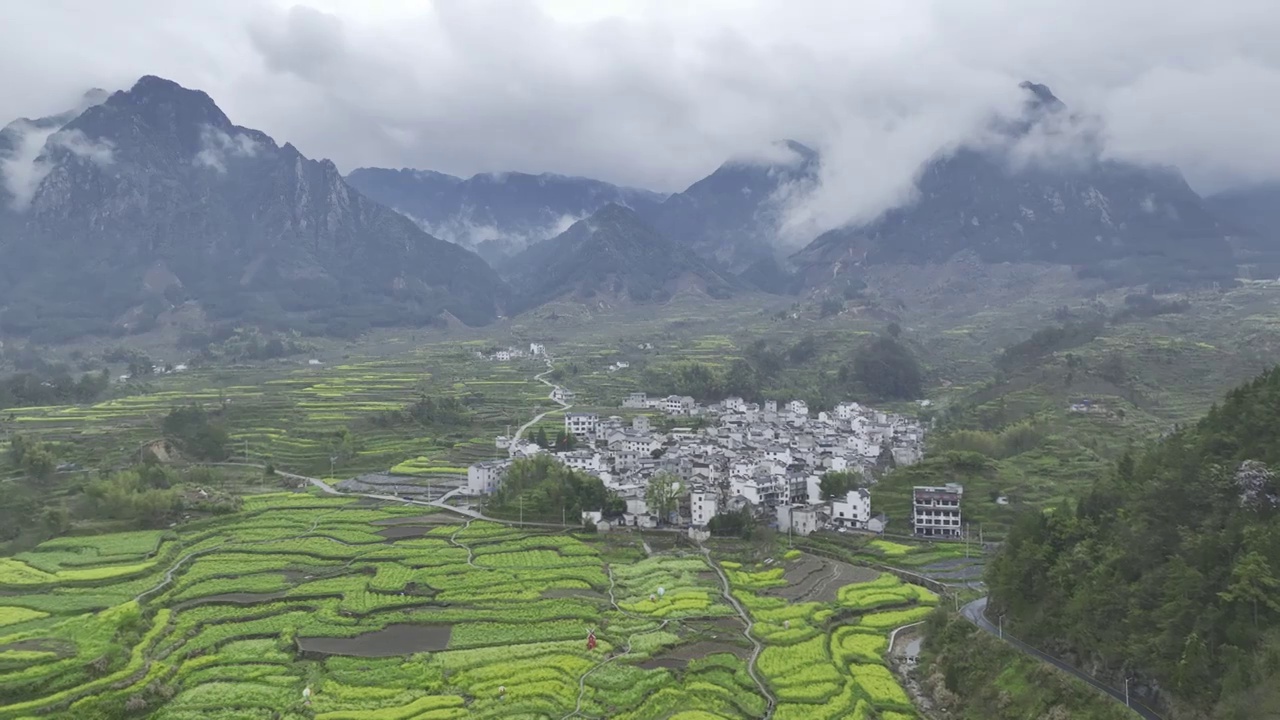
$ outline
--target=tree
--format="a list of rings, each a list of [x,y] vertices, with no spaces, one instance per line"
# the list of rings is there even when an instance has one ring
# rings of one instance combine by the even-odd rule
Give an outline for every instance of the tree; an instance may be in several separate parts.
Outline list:
[[[228,456],[226,447],[229,439],[226,429],[220,424],[213,422],[203,408],[195,404],[172,409],[162,422],[162,430],[166,438],[174,441],[187,453],[196,458],[215,461],[225,460]]]
[[[660,523],[668,521],[671,514],[678,506],[679,498],[684,494],[684,483],[680,478],[670,473],[658,473],[651,477],[646,488],[646,502],[650,509],[658,518]]]
[[[913,353],[902,342],[888,335],[881,335],[859,349],[853,358],[851,374],[847,368],[841,373],[848,379],[853,379],[874,395],[889,399],[915,399],[923,394],[923,373]]]
[[[535,443],[545,449],[550,448],[550,445],[545,427],[539,427],[538,431],[535,437]]]
[[[850,471],[829,471],[820,478],[819,485],[822,499],[828,501],[840,498],[845,498],[850,491],[861,487],[862,478],[860,474]]]
[[[1280,589],[1280,581],[1275,578],[1265,557],[1257,551],[1252,551],[1237,560],[1232,569],[1230,583],[1225,591],[1218,594],[1220,598],[1229,603],[1248,603],[1252,605],[1254,627],[1258,626],[1259,604],[1275,612],[1280,612],[1280,602],[1274,599],[1277,589]]]

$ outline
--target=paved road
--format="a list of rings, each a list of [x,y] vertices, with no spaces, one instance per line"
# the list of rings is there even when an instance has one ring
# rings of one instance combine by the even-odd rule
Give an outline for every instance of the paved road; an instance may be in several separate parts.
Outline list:
[[[558,529],[575,528],[580,526],[573,525],[527,521],[523,522],[491,517],[470,509],[450,505],[444,502],[458,490],[451,492],[434,501],[423,501],[382,494],[345,492],[336,488],[320,479],[277,470],[279,476],[311,484],[327,494],[336,496],[361,497],[391,502],[436,508],[459,514],[472,519],[488,521],[512,526],[529,527],[540,527]]]
[[[553,359],[548,355],[546,359],[547,370],[534,376],[534,379],[551,388],[548,398],[560,406],[559,410],[566,411],[572,407],[572,405],[554,398],[554,392],[561,387],[545,379],[545,376],[554,370]],[[557,409],[554,408],[533,417],[530,421],[519,427],[511,439],[509,449],[509,456],[513,456],[519,439],[526,430]]]
[[[1069,664],[1045,653],[1014,638],[1008,633],[1001,634],[1000,628],[992,624],[986,617],[986,608],[988,599],[984,597],[965,605],[962,609],[963,616],[982,630],[995,636],[1019,650],[1074,676],[1108,695],[1121,704],[1126,702],[1124,691],[1116,689],[1100,681]],[[1146,720],[1165,720],[1159,714],[1131,698],[1128,704],[1131,710]]]

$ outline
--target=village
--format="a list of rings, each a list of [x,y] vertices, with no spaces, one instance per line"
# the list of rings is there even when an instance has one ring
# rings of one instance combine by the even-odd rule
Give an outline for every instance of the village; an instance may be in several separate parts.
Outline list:
[[[718,514],[748,512],[757,521],[781,531],[805,536],[818,530],[885,532],[887,520],[873,510],[872,499],[877,469],[915,464],[923,455],[925,428],[918,420],[847,401],[815,415],[803,401],[752,403],[733,397],[705,406],[686,396],[649,397],[646,393],[632,393],[621,404],[631,419],[588,412],[565,412],[563,434],[573,438],[572,447],[549,448],[528,438],[498,437],[496,447],[507,451],[509,458],[478,463],[468,469],[467,493],[484,497],[498,488],[511,461],[550,452],[567,467],[599,477],[607,489],[626,502],[625,514],[604,518],[600,512],[584,513],[584,519],[605,530],[621,527],[653,528],[662,525],[704,531]],[[894,532],[937,538],[960,538],[962,486],[916,487],[910,527],[893,528]],[[654,477],[673,478],[677,496],[666,514],[650,506],[649,484]],[[851,480],[836,492],[823,492],[823,477],[832,473]],[[567,404],[573,401],[572,392],[556,386],[551,399]]]

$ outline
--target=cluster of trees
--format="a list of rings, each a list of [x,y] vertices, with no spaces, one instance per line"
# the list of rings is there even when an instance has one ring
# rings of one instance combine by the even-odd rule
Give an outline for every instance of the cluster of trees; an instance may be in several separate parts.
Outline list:
[[[938,446],[939,450],[979,453],[995,460],[1016,456],[1034,449],[1041,444],[1045,436],[1044,429],[1030,420],[1009,425],[998,431],[990,431],[965,429],[952,431],[939,439]]]
[[[576,449],[578,442],[577,437],[572,433],[567,432],[563,429],[559,430],[556,435],[554,441],[550,440],[546,431],[545,427],[540,427],[534,438],[534,442],[541,447],[545,449],[559,451],[566,451]]]
[[[996,360],[996,367],[1005,372],[1009,372],[1032,365],[1037,361],[1054,353],[1074,348],[1088,343],[1100,335],[1105,328],[1105,320],[1100,317],[1078,321],[1072,321],[1038,330],[1025,340],[1005,348]]]
[[[185,331],[179,338],[177,346],[196,352],[194,360],[208,362],[219,361],[236,362],[269,360],[314,352],[315,345],[301,340],[296,332],[277,334],[264,333],[255,327],[246,327],[230,324],[220,324],[205,330]]]
[[[149,454],[142,464],[127,469],[60,474],[54,487],[57,460],[49,446],[24,436],[14,436],[10,440],[7,458],[26,473],[24,478],[0,480],[0,543],[17,541],[20,547],[29,547],[47,538],[68,532],[76,521],[95,521],[110,520],[132,528],[163,528],[185,512],[205,512],[219,514],[237,511],[241,506],[241,498],[226,491],[226,478],[216,469],[200,467],[180,469],[161,465]],[[197,494],[196,487],[205,491]]]
[[[702,403],[737,395],[751,402],[760,402],[770,397],[795,397],[803,399],[813,408],[827,408],[851,395],[887,400],[915,399],[923,394],[924,373],[914,352],[901,338],[901,328],[892,322],[883,334],[856,348],[838,368],[824,368],[821,361],[824,339],[809,333],[793,343],[784,345],[761,338],[750,343],[743,350],[742,356],[723,368],[694,361],[644,370],[644,385],[661,394],[688,395]]]
[[[820,491],[822,499],[827,501],[846,498],[850,491],[858,489],[864,486],[865,480],[861,473],[852,471],[829,471],[821,476],[819,483]]]
[[[1272,469],[1280,460],[1280,372],[1278,368],[1235,390],[1195,426],[1178,430],[1136,457],[1127,455],[1074,506],[1025,516],[1011,530],[1001,553],[991,562],[987,577],[993,611],[1007,613],[1020,632],[1034,641],[1064,643],[1085,659],[1120,673],[1135,673],[1172,693],[1180,712],[1226,718],[1261,718],[1280,709],[1280,499],[1280,480]]]
[[[1112,316],[1111,321],[1117,324],[1133,318],[1151,317],[1160,315],[1185,313],[1192,306],[1187,299],[1165,300],[1160,300],[1150,293],[1134,293],[1125,296],[1125,307],[1115,312]]]
[[[228,444],[229,437],[226,428],[220,423],[214,420],[203,407],[195,403],[170,410],[162,422],[162,431],[165,438],[175,443],[184,454],[191,458],[212,461],[224,461],[229,457]]]
[[[751,540],[756,531],[756,522],[749,508],[744,507],[740,510],[720,513],[714,516],[708,523],[707,528],[712,535],[726,537],[736,537],[746,540]]]
[[[859,347],[852,358],[852,362],[841,367],[838,376],[841,385],[875,398],[887,400],[906,400],[917,399],[923,395],[924,373],[913,351],[901,340],[899,327],[894,323],[870,342]]]
[[[77,379],[65,366],[55,366],[39,372],[22,372],[0,379],[0,409],[18,407],[73,403],[78,404],[94,402],[103,396],[109,387],[110,379],[108,371],[81,374]]]
[[[470,411],[464,402],[453,396],[435,397],[419,394],[416,400],[402,410],[377,413],[370,419],[373,424],[384,427],[391,427],[415,424],[430,427],[455,427],[469,425],[472,419]]]
[[[43,483],[52,478],[58,464],[55,455],[48,446],[40,442],[21,435],[15,435],[10,440],[9,458],[13,465],[21,469],[28,478]]]
[[[607,491],[602,481],[597,477],[571,469],[549,455],[539,455],[533,458],[519,459],[512,462],[503,481],[493,495],[486,508],[487,513],[513,517],[522,512],[526,519],[542,519],[556,521],[563,517],[570,522],[578,522],[583,511],[603,511],[607,517],[625,512],[625,503]]]

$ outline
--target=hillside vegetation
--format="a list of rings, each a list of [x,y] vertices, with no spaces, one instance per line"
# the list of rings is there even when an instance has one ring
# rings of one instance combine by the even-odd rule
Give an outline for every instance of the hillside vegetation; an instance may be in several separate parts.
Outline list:
[[[988,572],[993,617],[1003,611],[1017,631],[1035,642],[1078,655],[1083,665],[1099,666],[1114,677],[1133,676],[1144,694],[1157,697],[1179,717],[1245,718],[1274,717],[1280,712],[1280,509],[1280,483],[1270,468],[1280,459],[1280,369],[1274,369],[1232,391],[1196,425],[1174,431],[1139,456],[1126,455],[1078,503],[1024,516],[1011,530],[1004,548]]]

